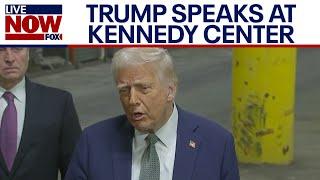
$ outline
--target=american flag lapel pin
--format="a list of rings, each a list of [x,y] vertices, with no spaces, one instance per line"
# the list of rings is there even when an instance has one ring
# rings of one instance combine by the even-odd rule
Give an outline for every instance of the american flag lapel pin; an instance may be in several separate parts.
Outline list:
[[[190,140],[189,143],[189,147],[190,147],[194,149],[196,148],[196,143],[192,140]]]

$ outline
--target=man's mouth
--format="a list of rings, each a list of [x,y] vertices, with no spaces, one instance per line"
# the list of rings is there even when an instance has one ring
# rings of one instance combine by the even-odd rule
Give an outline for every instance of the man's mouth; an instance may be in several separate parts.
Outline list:
[[[16,71],[19,69],[15,67],[8,67],[3,69],[3,70],[7,72],[11,72]]]
[[[140,112],[135,112],[134,114],[133,112],[132,119],[136,121],[137,121],[141,120],[144,116],[144,114]]]

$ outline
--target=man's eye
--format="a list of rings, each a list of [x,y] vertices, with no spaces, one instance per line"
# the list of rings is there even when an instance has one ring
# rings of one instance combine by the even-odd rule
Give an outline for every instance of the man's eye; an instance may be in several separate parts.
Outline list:
[[[121,89],[119,89],[119,93],[122,94],[128,93],[129,91],[129,89],[125,88]]]
[[[148,93],[150,91],[151,87],[149,86],[142,86],[141,89],[143,93]]]

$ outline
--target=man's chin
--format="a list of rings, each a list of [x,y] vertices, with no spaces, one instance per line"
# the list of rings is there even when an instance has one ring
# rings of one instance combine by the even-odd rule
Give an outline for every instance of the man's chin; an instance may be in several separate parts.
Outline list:
[[[19,75],[15,74],[11,74],[7,76],[6,75],[5,80],[10,82],[19,81],[21,79],[22,79]]]
[[[14,79],[20,77],[20,73],[17,72],[19,71],[13,70],[11,71],[4,72],[2,76],[4,77],[2,78],[10,79]]]
[[[1,77],[0,80],[4,83],[16,83],[20,81],[23,77],[20,76],[16,74],[11,73],[13,74],[6,74],[6,75]]]
[[[149,133],[153,132],[151,128],[148,126],[144,124],[140,123],[141,124],[137,123],[133,125],[134,127],[134,128],[143,133]]]

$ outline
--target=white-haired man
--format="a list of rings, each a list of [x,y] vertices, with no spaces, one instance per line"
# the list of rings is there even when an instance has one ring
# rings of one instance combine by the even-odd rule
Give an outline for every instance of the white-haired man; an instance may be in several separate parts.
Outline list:
[[[171,58],[165,49],[157,48],[127,48],[116,52],[112,62],[112,68],[114,77],[125,114],[96,124],[85,130],[75,151],[66,176],[66,180],[103,180],[108,179],[113,180],[192,180],[238,180],[239,176],[236,157],[232,135],[215,123],[183,110],[174,103],[177,87],[177,78],[173,66]]]

